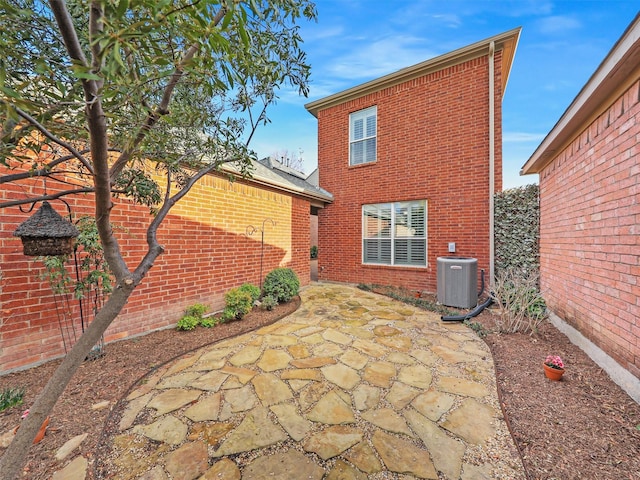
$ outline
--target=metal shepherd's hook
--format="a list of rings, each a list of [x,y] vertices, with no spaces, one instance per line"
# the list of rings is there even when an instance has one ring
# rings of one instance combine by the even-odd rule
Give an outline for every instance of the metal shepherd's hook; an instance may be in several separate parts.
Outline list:
[[[270,222],[274,227],[276,224],[276,222],[270,218],[265,218],[262,223],[262,227],[259,229],[252,225],[246,226],[246,235],[251,236],[259,231],[261,234],[261,248],[260,265],[259,282],[260,290],[262,290],[262,280],[263,276],[262,274],[263,270],[264,248],[264,238],[265,226],[266,222]]]

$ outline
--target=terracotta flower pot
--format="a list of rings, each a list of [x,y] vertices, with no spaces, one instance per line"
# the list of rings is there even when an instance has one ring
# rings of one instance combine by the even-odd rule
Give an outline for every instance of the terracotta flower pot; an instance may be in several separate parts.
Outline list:
[[[545,374],[548,379],[555,381],[559,381],[566,370],[562,369],[558,369],[550,367],[547,365],[543,363],[544,371]]]

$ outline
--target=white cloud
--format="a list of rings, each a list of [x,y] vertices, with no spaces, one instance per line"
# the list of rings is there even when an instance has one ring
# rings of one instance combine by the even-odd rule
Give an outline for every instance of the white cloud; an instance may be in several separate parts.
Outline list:
[[[539,143],[545,138],[545,134],[536,133],[518,132],[503,132],[503,143],[516,143],[531,142],[535,142]]]
[[[455,14],[436,14],[432,16],[436,21],[442,23],[446,26],[456,28],[460,27],[463,23],[459,15]]]
[[[582,28],[582,24],[575,17],[565,16],[551,16],[540,19],[537,23],[538,30],[543,34],[557,36],[558,34],[565,35],[572,31]]]
[[[331,25],[326,27],[316,26],[314,25],[313,27],[309,27],[303,30],[303,40],[307,43],[312,43],[318,41],[324,41],[329,39],[343,36],[345,31],[344,27],[340,25]],[[302,46],[305,48],[305,45]]]
[[[373,79],[409,66],[419,63],[437,55],[426,47],[427,42],[422,38],[400,34],[395,36],[383,38],[375,41],[365,41],[359,48],[355,47],[347,54],[334,58],[326,67],[329,76],[352,80]]]

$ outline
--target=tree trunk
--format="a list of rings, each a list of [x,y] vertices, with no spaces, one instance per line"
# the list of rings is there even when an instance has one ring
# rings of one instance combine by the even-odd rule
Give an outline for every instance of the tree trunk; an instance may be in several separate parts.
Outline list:
[[[114,291],[102,309],[97,313],[95,318],[68,353],[35,401],[29,410],[29,415],[24,419],[13,440],[0,460],[0,480],[15,480],[21,477],[21,471],[27,459],[26,453],[32,444],[45,418],[49,416],[58,399],[65,389],[73,375],[86,358],[88,354],[123,308],[127,302],[135,287],[135,283],[131,285],[119,285]]]

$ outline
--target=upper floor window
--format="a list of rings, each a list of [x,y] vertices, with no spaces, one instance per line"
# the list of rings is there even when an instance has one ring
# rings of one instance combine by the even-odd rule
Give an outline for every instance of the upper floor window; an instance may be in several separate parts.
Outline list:
[[[350,165],[357,165],[376,161],[376,156],[377,114],[377,107],[375,106],[350,114]]]

